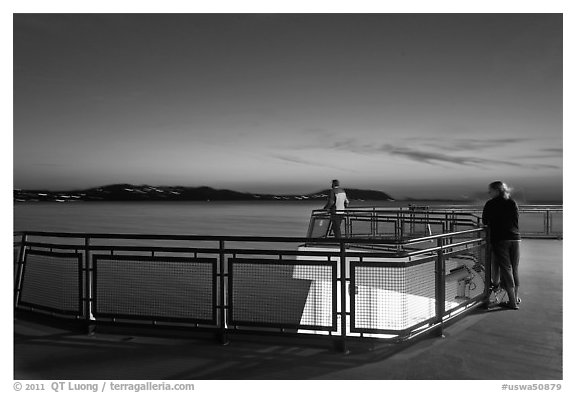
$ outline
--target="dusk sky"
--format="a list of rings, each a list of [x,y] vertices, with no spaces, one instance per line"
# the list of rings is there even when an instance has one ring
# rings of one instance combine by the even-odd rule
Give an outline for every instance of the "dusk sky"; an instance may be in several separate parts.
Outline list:
[[[313,192],[328,187],[331,179],[339,178],[344,187],[382,190],[396,197],[433,198],[485,195],[488,182],[502,179],[514,187],[519,200],[562,200],[562,14],[329,14],[238,14],[44,15],[16,14],[14,18],[14,188],[76,189],[116,183],[200,186],[259,192]]]

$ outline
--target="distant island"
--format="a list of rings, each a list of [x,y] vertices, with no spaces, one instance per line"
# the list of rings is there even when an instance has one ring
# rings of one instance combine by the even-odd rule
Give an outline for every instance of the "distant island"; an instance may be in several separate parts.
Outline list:
[[[20,189],[14,189],[14,202],[66,202],[89,201],[257,201],[261,200],[268,201],[292,201],[325,200],[329,193],[328,189],[309,194],[266,194],[246,193],[229,190],[216,189],[209,187],[158,186],[121,184],[115,184],[95,188],[73,191],[24,190]],[[374,201],[394,201],[391,196],[381,191],[345,188],[349,200]]]

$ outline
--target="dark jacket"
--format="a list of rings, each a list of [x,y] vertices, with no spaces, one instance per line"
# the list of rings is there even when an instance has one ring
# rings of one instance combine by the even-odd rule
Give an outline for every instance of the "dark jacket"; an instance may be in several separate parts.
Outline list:
[[[521,239],[519,230],[518,219],[519,218],[518,207],[515,201],[510,198],[507,199],[501,196],[498,196],[488,201],[484,207],[482,217],[482,222],[490,228],[490,240],[492,243],[503,240],[519,240]]]

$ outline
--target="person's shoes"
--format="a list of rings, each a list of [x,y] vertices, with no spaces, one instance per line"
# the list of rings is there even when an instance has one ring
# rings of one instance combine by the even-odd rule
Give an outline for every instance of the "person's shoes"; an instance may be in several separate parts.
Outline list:
[[[518,305],[514,305],[509,302],[502,302],[498,304],[498,305],[503,308],[506,308],[514,310],[519,310],[519,309]]]

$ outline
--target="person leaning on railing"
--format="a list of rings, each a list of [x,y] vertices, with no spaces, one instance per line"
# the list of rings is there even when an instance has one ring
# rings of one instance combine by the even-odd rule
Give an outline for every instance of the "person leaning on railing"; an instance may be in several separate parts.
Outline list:
[[[520,252],[520,237],[518,221],[519,216],[518,207],[515,201],[510,197],[510,190],[506,184],[500,181],[495,181],[489,185],[489,194],[492,198],[485,205],[483,210],[482,219],[483,224],[489,226],[490,242],[492,249],[492,257],[494,262],[492,265],[495,270],[493,276],[497,280],[501,279],[504,288],[508,294],[509,302],[502,302],[499,306],[517,310],[521,299],[518,297],[519,279],[518,271]],[[494,282],[492,286],[497,286],[499,282]]]
[[[349,204],[346,193],[343,189],[340,188],[340,184],[339,180],[334,179],[331,186],[332,188],[330,191],[327,202],[323,209],[330,211],[331,215],[331,221],[334,234],[335,238],[341,238],[341,224],[343,217],[343,213],[345,209]]]

